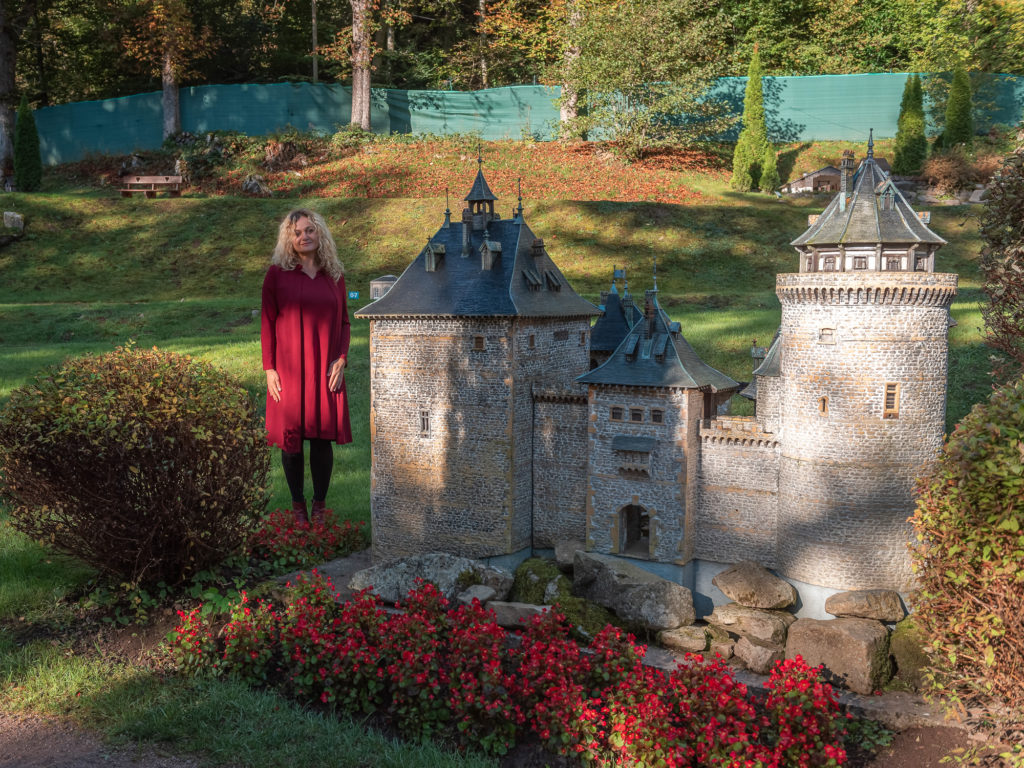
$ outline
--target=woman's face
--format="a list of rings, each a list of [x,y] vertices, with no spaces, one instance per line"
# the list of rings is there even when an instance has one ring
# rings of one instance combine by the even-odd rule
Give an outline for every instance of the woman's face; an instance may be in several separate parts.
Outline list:
[[[301,258],[312,257],[316,255],[319,245],[319,234],[313,222],[307,217],[303,216],[296,220],[292,226],[292,244],[295,251]]]

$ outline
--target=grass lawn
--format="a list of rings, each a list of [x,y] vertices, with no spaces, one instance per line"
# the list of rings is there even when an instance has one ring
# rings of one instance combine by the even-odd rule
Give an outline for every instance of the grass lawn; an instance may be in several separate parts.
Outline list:
[[[348,289],[361,292],[352,310],[366,303],[370,278],[400,273],[443,219],[446,185],[455,211],[476,172],[476,153],[452,141],[388,146],[341,161],[314,165],[297,176],[267,174],[273,186],[292,199],[256,199],[226,195],[235,181],[230,172],[180,199],[123,199],[85,164],[46,175],[44,193],[3,195],[3,208],[25,214],[30,235],[0,252],[0,403],[39,371],[70,356],[104,352],[129,340],[194,355],[224,368],[258,397],[265,397],[259,350],[258,296],[279,220],[289,208],[305,203],[326,214],[347,270]],[[704,359],[739,380],[750,380],[750,343],[770,341],[781,316],[774,290],[776,273],[796,270],[796,254],[788,244],[805,228],[807,214],[820,212],[826,199],[786,200],[729,192],[724,172],[706,159],[652,158],[648,166],[626,167],[612,157],[551,145],[509,142],[485,146],[486,169],[504,216],[515,206],[515,182],[522,175],[526,218],[577,291],[596,304],[615,267],[625,267],[635,296],[649,287],[656,257],[661,303]],[[78,626],[83,610],[77,603],[93,574],[75,561],[48,553],[5,526],[0,509],[0,707],[68,714],[117,738],[170,742],[180,750],[204,753],[214,764],[396,766],[493,765],[426,747],[394,744],[361,726],[302,709],[277,696],[222,681],[198,682],[166,675],[156,666],[109,655]],[[932,211],[932,228],[950,243],[939,252],[938,269],[959,273],[961,290],[953,309],[947,427],[951,426],[989,392],[988,355],[980,330],[977,223],[971,208],[939,207]],[[347,375],[354,443],[335,450],[336,471],[327,504],[349,519],[369,521],[368,323],[355,320]],[[781,157],[790,176],[816,168],[847,145],[803,145],[786,149]],[[271,508],[289,505],[288,494],[275,456]]]

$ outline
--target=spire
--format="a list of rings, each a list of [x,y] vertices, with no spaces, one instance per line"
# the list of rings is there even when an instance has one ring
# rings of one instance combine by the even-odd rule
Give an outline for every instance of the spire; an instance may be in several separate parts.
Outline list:
[[[618,276],[619,270],[613,264],[613,278],[611,286],[609,293],[616,294],[619,292],[617,290],[616,279]]]
[[[874,144],[873,139],[873,128],[869,128],[869,137],[867,147],[867,158],[873,158],[873,148]]]
[[[443,227],[447,229],[450,227],[451,219],[451,215],[449,203],[449,189],[446,185],[445,191],[446,197],[446,205],[444,222]]]

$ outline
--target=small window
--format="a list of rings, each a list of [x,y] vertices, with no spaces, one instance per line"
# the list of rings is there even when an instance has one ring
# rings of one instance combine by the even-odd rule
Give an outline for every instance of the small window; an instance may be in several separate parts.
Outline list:
[[[901,268],[901,259],[898,257],[886,257],[886,270],[891,271],[899,271]]]
[[[554,341],[566,341],[568,338],[568,330],[561,330],[553,332],[553,337]]]
[[[829,398],[826,396],[822,396],[819,400],[818,406],[819,414],[823,416],[828,416]]]
[[[586,346],[587,342],[587,331],[581,331],[579,335],[579,346]]]
[[[928,263],[928,256],[917,256],[915,259],[915,271],[927,271]]]
[[[473,343],[473,351],[484,351],[486,347],[485,337],[482,335],[475,335]]]
[[[867,269],[867,256],[855,256],[853,260],[853,265],[855,270],[863,270]]]
[[[420,410],[420,437],[430,437],[430,413],[426,410]]]
[[[535,349],[536,345],[536,339],[535,334],[529,334],[528,339],[528,349]]]
[[[885,388],[883,414],[883,418],[898,418],[900,405],[900,385],[897,383],[886,383]]]
[[[825,256],[822,261],[822,271],[835,271],[836,267],[836,260],[835,256],[829,255],[831,256]]]
[[[621,407],[615,406],[610,408],[610,419],[614,421],[624,421],[624,409]]]
[[[819,343],[824,344],[835,344],[835,329],[831,328],[822,328],[819,332]]]
[[[659,409],[651,409],[651,422],[658,424],[664,423],[664,412]]]
[[[644,411],[640,408],[630,408],[630,422],[643,422]]]

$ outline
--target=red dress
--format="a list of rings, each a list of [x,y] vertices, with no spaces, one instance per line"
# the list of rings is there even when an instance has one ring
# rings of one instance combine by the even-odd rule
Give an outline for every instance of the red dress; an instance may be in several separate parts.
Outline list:
[[[329,390],[328,369],[331,362],[348,354],[350,339],[350,321],[348,317],[344,276],[335,282],[322,269],[311,279],[299,267],[288,271],[272,264],[263,282],[261,338],[264,370],[275,369],[279,375],[282,389],[280,403],[267,397],[266,422],[269,444],[280,446],[285,452],[296,453],[302,449],[302,440],[313,438],[330,439],[340,444],[352,441],[345,385],[337,393]]]

